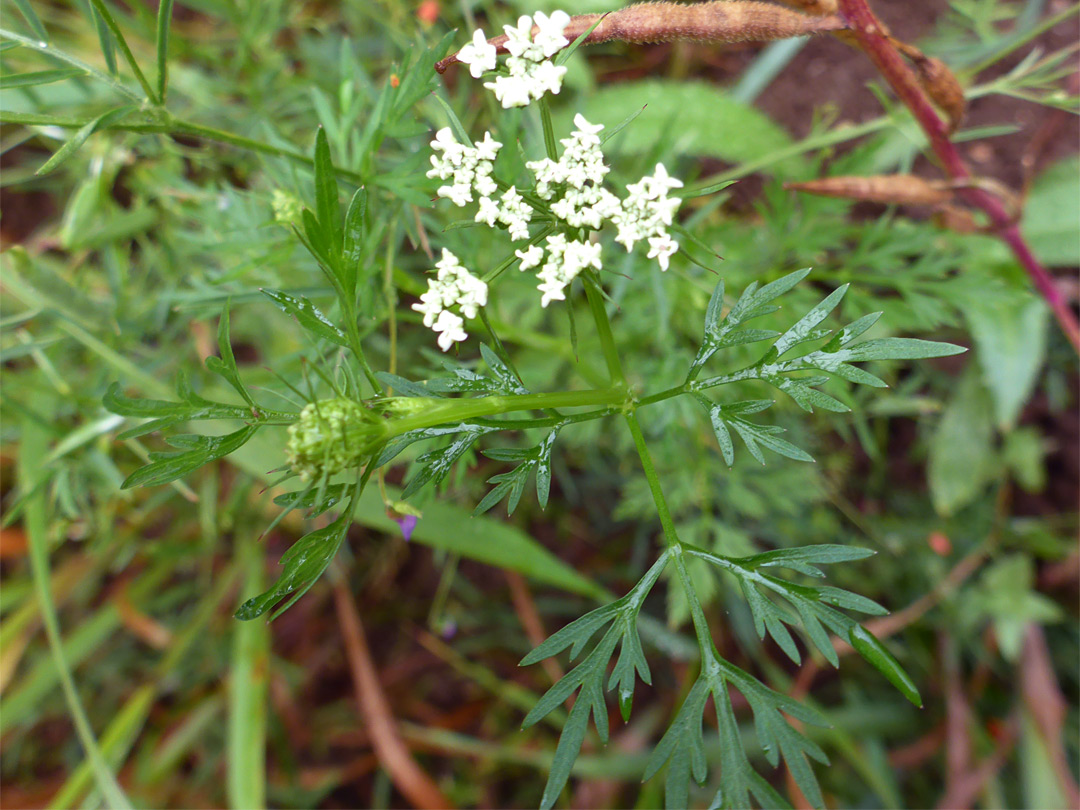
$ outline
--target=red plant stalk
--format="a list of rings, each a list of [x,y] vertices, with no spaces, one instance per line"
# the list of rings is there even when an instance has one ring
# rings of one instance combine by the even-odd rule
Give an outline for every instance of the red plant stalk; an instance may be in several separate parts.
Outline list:
[[[871,59],[901,100],[911,111],[928,138],[930,145],[947,174],[956,181],[972,180],[972,175],[949,137],[947,127],[922,91],[913,72],[886,34],[886,29],[877,19],[865,0],[839,0],[840,10],[861,48]],[[988,215],[997,234],[1009,247],[1051,309],[1061,328],[1075,349],[1080,353],[1080,326],[1075,315],[1051,276],[1034,255],[1024,239],[1016,222],[1000,199],[981,187],[971,185],[958,188],[958,194]]]

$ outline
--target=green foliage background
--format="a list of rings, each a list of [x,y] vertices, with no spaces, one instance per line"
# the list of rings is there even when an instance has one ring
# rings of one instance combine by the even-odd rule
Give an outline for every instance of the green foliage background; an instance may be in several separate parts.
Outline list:
[[[281,462],[283,434],[264,431],[225,461],[157,489],[120,490],[150,452],[163,449],[155,436],[118,438],[125,420],[101,404],[111,383],[148,398],[172,399],[172,380],[183,373],[204,397],[239,401],[201,360],[219,352],[214,336],[227,301],[236,361],[252,390],[283,391],[275,374],[301,385],[310,339],[261,292],[264,287],[332,307],[333,294],[310,256],[280,221],[282,210],[317,202],[310,157],[321,124],[343,188],[368,187],[369,228],[360,298],[365,348],[374,367],[425,380],[441,371],[430,334],[408,308],[431,266],[422,246],[449,247],[476,267],[492,266],[504,257],[506,242],[482,228],[450,228],[424,174],[431,131],[447,124],[447,104],[470,132],[496,125],[537,142],[535,117],[499,113],[462,71],[445,82],[432,73],[433,51],[461,44],[477,18],[508,22],[524,5],[447,5],[426,25],[402,2],[310,5],[198,1],[175,7],[167,31],[147,5],[105,6],[130,47],[130,60],[95,2],[4,2],[0,144],[4,152],[5,223],[14,207],[46,206],[32,233],[5,236],[1,300],[5,541],[0,595],[0,776],[29,805],[381,806],[401,803],[376,767],[355,773],[357,750],[339,743],[359,723],[330,620],[327,582],[276,623],[236,622],[235,607],[270,583],[281,551],[307,530],[295,512],[259,543],[277,508],[262,491]],[[855,126],[821,115],[801,141],[752,105],[752,86],[784,65],[785,52],[764,48],[729,88],[673,70],[633,81],[601,81],[596,59],[640,60],[642,51],[610,46],[572,55],[555,128],[564,133],[575,111],[611,127],[642,111],[607,147],[617,182],[631,182],[659,160],[701,188],[756,176],[764,179],[749,208],[728,187],[685,204],[687,253],[722,277],[731,293],[814,266],[781,310],[760,322],[781,331],[838,285],[851,283],[836,323],[883,312],[871,336],[909,335],[970,345],[964,357],[875,368],[891,384],[887,392],[836,383],[829,389],[854,411],[806,418],[790,399],[768,411],[816,466],[773,457],[762,467],[747,452],[726,465],[705,412],[685,399],[656,403],[642,422],[681,537],[719,555],[742,555],[819,543],[868,547],[876,558],[832,566],[830,581],[896,609],[926,603],[929,608],[889,642],[927,703],[917,712],[866,664],[851,655],[815,679],[807,701],[833,724],[807,733],[833,761],[818,771],[830,806],[932,806],[956,774],[946,759],[962,697],[961,728],[976,764],[1000,749],[1006,754],[976,799],[982,806],[1067,806],[1069,783],[1052,765],[1078,756],[1075,479],[1076,359],[1004,248],[989,235],[959,235],[903,210],[868,217],[843,201],[797,197],[781,188],[821,174],[881,174],[915,166],[923,144],[908,116],[880,93],[881,114]],[[425,627],[450,640],[440,659],[424,659],[429,674],[391,692],[427,772],[456,804],[534,806],[546,780],[562,714],[518,730],[550,683],[540,668],[516,669],[529,650],[504,586],[487,565],[528,576],[548,633],[626,591],[654,560],[655,511],[629,435],[592,421],[568,428],[552,458],[553,493],[546,512],[526,493],[513,517],[469,515],[506,464],[467,453],[437,495],[427,490],[414,501],[424,514],[406,548],[376,488],[368,488],[336,570],[360,599],[379,665],[414,658]],[[1074,25],[1072,16],[1039,2],[957,2],[931,39],[979,97],[1004,95],[1075,111],[1060,81],[1068,52],[1032,53],[1030,40],[1052,24]],[[607,279],[630,383],[656,389],[681,383],[701,343],[701,325],[718,276],[680,255],[665,276],[627,264]],[[526,282],[499,286],[490,317],[535,391],[561,389],[574,374],[598,385],[605,378],[584,300],[542,311]],[[655,743],[695,680],[688,607],[678,588],[658,589],[643,609],[654,623],[653,688],[638,687],[632,730]],[[760,643],[743,595],[699,559],[688,564],[725,656],[786,692],[800,673],[772,642]],[[1080,265],[1076,156],[1054,163],[1033,184],[1025,206],[1024,231],[1045,263]],[[660,779],[638,786],[649,752],[589,736],[573,774],[620,780],[610,806],[662,802]],[[1024,691],[1025,644],[1033,624],[1049,639],[1050,669],[1066,702],[1055,734],[1038,721],[1049,697]],[[456,726],[431,720],[466,702],[482,705],[486,718]],[[386,490],[396,500],[419,452],[406,451]],[[717,790],[716,767],[690,801],[704,807]],[[939,742],[913,767],[903,756],[918,740]],[[993,138],[1009,128],[997,125],[962,130],[963,139]],[[709,762],[720,762],[715,725],[705,728]],[[756,359],[753,347],[728,349],[726,363]],[[302,712],[309,734],[290,728],[290,710]],[[749,383],[740,398],[769,395]]]

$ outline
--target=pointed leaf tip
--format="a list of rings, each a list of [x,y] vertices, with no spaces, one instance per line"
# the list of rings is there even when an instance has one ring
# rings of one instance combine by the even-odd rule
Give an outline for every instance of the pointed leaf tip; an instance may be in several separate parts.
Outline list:
[[[914,705],[919,708],[923,708],[923,702],[917,687],[912,679],[897,660],[875,636],[860,625],[855,624],[849,632],[849,640],[855,650],[884,676]]]

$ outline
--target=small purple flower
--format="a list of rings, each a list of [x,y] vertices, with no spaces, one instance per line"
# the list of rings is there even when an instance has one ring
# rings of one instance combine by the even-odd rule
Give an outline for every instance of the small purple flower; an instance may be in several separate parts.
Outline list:
[[[410,541],[414,529],[418,521],[417,517],[413,515],[405,515],[395,520],[400,528],[405,541]]]
[[[440,635],[445,640],[449,640],[456,636],[458,628],[457,622],[452,618],[446,618],[441,622]]]

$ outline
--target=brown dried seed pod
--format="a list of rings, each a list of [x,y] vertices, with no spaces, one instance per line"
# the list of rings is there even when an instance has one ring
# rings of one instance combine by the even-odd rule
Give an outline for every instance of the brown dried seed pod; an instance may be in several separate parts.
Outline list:
[[[950,134],[955,131],[963,119],[966,112],[966,100],[963,89],[955,75],[945,63],[936,58],[926,56],[916,47],[892,38],[892,44],[911,62],[921,87],[927,95],[945,114],[948,121],[948,130]]]
[[[963,119],[966,111],[966,100],[963,89],[953,72],[939,59],[925,56],[913,62],[917,75],[924,90],[935,104],[947,115],[949,125],[948,130],[950,134],[956,130]]]
[[[589,14],[572,17],[563,34],[571,42],[595,25],[583,43],[588,44],[615,40],[639,43],[650,43],[677,40],[691,40],[717,42],[766,41],[844,29],[845,24],[839,16],[813,17],[768,3],[751,0],[717,0],[710,2],[688,5],[669,2],[647,2],[604,14]],[[441,73],[458,60],[456,53],[436,63],[435,69]],[[501,51],[505,51],[506,35],[488,40]]]
[[[784,4],[801,10],[807,13],[819,16],[837,14],[839,10],[838,0],[779,0]]]
[[[955,193],[940,181],[929,181],[913,175],[885,175],[865,177],[848,176],[821,178],[806,182],[784,184],[785,188],[823,196],[889,204],[940,205],[948,203]]]

